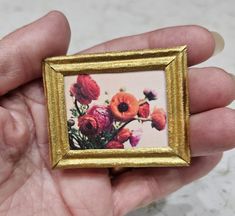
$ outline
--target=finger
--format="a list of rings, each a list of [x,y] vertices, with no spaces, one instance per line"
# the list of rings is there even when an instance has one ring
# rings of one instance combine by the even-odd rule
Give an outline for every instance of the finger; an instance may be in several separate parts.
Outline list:
[[[41,76],[41,63],[43,59],[49,56],[65,54],[67,50],[70,39],[70,32],[69,25],[64,15],[59,12],[55,11],[48,14],[35,22],[20,29],[3,38],[0,42],[0,95],[2,95],[9,91],[25,83]]]
[[[158,200],[175,191],[185,185],[203,176],[213,169],[217,165],[220,160],[222,155],[218,153],[218,155],[209,156],[205,157],[193,158],[192,163],[190,167],[178,168],[153,168],[135,169],[131,172],[127,172],[118,177],[113,183],[114,185],[114,193],[113,197],[115,205],[115,215],[124,215],[130,211],[136,208],[146,205],[155,200]]]
[[[192,156],[199,156],[211,154],[225,151],[231,149],[235,147],[235,110],[228,108],[220,108],[212,110],[190,116],[190,143],[192,154]]]
[[[211,67],[206,68],[191,68],[189,71],[189,82],[190,104],[190,112],[191,114],[209,110],[210,109],[222,107],[229,105],[235,98],[235,80],[232,75],[219,68]]]
[[[211,32],[202,27],[193,25],[187,26],[170,27],[149,32],[137,35],[120,38],[109,41],[93,47],[89,49],[82,51],[87,53],[100,52],[112,51],[127,50],[148,49],[155,48],[167,48],[182,45],[187,45],[188,55],[188,61],[189,65],[193,65],[202,62],[206,60],[213,54],[215,46],[215,41],[213,37]]]

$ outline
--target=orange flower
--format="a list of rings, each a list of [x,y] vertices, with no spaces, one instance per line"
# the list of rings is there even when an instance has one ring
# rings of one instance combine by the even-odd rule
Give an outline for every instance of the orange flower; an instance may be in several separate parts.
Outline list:
[[[137,115],[139,107],[137,99],[131,94],[124,92],[120,92],[113,96],[110,103],[110,108],[115,118],[121,121],[127,121],[132,119]]]
[[[166,114],[164,110],[160,108],[159,110],[157,107],[155,107],[153,113],[151,115],[152,123],[152,127],[153,127],[160,131],[164,129],[166,124]]]
[[[120,143],[124,143],[125,142],[129,139],[131,135],[131,131],[127,128],[122,128],[118,133],[116,137],[116,140],[120,142]]]

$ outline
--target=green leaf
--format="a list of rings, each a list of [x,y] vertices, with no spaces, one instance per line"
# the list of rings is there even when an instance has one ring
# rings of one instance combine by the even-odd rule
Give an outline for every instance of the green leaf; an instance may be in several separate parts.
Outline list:
[[[75,118],[79,116],[79,114],[77,110],[75,109],[77,108],[71,108],[70,110],[73,117],[75,117]]]
[[[109,99],[106,99],[105,102],[106,105],[109,105],[110,103]]]

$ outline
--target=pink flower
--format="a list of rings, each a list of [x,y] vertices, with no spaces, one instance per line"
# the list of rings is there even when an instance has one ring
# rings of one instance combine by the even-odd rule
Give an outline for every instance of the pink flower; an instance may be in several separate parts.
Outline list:
[[[111,140],[113,141],[108,142],[106,146],[106,148],[111,149],[123,149],[124,147],[125,146],[121,143],[117,141]]]
[[[153,113],[151,114],[152,124],[151,123],[152,127],[153,127],[160,131],[164,129],[166,124],[166,114],[164,110],[163,109],[159,109],[155,107]]]
[[[79,129],[83,135],[90,136],[98,134],[99,130],[99,126],[97,121],[95,117],[94,119],[94,116],[90,115],[84,115],[78,118],[78,125]]]
[[[144,103],[139,106],[138,115],[139,117],[146,118],[149,116],[150,112],[150,106],[148,102],[146,102]]]
[[[143,131],[141,128],[140,129],[134,130],[132,130],[132,135],[130,137],[130,143],[132,147],[138,146],[137,145],[139,142],[141,138]]]
[[[156,100],[157,98],[157,92],[155,90],[146,88],[146,90],[145,88],[143,92],[145,96],[149,101],[153,100]]]
[[[96,120],[98,124],[98,131],[99,133],[105,130],[110,130],[113,122],[113,117],[111,112],[109,108],[109,107],[102,105],[94,105],[94,106],[90,108],[87,112],[87,114],[93,116]]]
[[[120,142],[120,143],[124,143],[125,142],[129,139],[131,135],[131,131],[127,128],[122,128],[118,133],[116,137],[116,140]]]
[[[90,76],[91,75],[87,75],[83,74],[85,75],[78,75],[77,80],[77,82],[70,87],[70,91],[71,95],[73,95],[79,103],[86,105],[90,104],[92,100],[97,100],[100,94],[100,89],[98,85]]]

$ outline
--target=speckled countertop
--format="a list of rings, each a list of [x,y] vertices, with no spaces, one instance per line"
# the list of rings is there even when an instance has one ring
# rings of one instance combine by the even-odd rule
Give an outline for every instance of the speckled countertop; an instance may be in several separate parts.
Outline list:
[[[68,18],[71,25],[72,33],[72,39],[69,52],[73,53],[77,51],[112,38],[139,33],[167,26],[189,24],[197,24],[202,25],[213,31],[216,31],[222,34],[225,40],[225,49],[222,54],[214,57],[210,60],[203,64],[203,66],[216,66],[221,67],[229,72],[234,74],[235,64],[234,56],[235,40],[235,1],[231,0],[222,1],[216,0],[183,0],[179,1],[161,0],[147,0],[143,1],[131,0],[121,1],[115,0],[88,0],[84,1],[80,0],[61,1],[51,0],[34,1],[28,0],[20,0],[16,1],[0,0],[0,12],[1,16],[0,25],[0,38],[9,32],[37,18],[52,9],[57,9],[63,11]],[[160,202],[154,203],[147,207],[131,213],[127,216],[184,216],[182,215],[191,216],[231,216],[235,215],[235,185],[234,181],[235,177],[235,151],[230,151],[225,154],[224,158],[214,171],[204,178],[185,187]],[[231,107],[235,108],[234,102]]]

